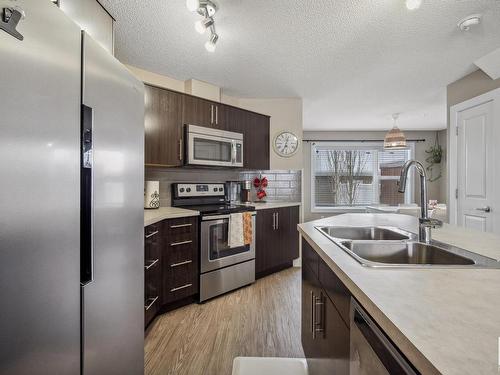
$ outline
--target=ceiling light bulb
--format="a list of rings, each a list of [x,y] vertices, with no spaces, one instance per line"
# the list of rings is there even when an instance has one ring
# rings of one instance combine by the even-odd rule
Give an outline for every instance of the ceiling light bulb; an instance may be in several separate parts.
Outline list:
[[[218,35],[216,34],[212,34],[209,40],[205,43],[205,47],[208,52],[214,52],[216,47],[216,44],[218,39]]]
[[[211,18],[204,18],[206,19],[196,21],[195,24],[195,29],[198,33],[203,34],[208,28],[214,24],[214,20]]]
[[[197,11],[200,6],[200,1],[198,0],[186,0],[186,6],[189,11],[193,12]]]
[[[414,10],[420,8],[422,1],[423,0],[406,0],[406,5],[407,9],[412,10]]]

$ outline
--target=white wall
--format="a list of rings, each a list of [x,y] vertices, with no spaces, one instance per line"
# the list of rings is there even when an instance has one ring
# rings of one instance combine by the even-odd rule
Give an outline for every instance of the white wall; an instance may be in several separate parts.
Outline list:
[[[304,220],[307,221],[318,219],[322,217],[334,215],[331,213],[311,213],[311,142],[304,142],[303,147],[304,168],[303,177],[303,189],[304,199],[303,203],[304,209]],[[341,131],[339,132],[304,132],[303,136],[305,140],[384,140],[385,132],[376,131],[372,132],[361,132],[355,131],[351,132]],[[424,152],[435,143],[436,131],[405,131],[406,139],[425,139],[425,142],[417,142],[415,146],[415,158],[420,161],[426,166],[425,160],[428,155]],[[445,184],[445,178],[442,177],[435,182],[428,182],[428,199],[436,199],[441,202],[444,201],[441,185]],[[417,204],[419,203],[420,191],[419,184],[419,180],[415,177],[415,187],[414,192]],[[441,168],[445,169],[447,163],[441,162]]]

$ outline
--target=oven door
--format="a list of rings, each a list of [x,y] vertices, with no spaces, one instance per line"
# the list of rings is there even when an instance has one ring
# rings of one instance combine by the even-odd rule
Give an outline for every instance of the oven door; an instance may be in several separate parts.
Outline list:
[[[241,144],[239,147],[240,151],[239,153],[236,146],[237,142],[232,139],[211,135],[189,132],[187,138],[188,164],[193,165],[222,166],[234,167],[243,166],[242,153],[242,149]],[[241,159],[240,162],[236,164],[236,159],[239,155]]]
[[[253,213],[252,220],[252,240],[250,245],[246,245],[238,247],[229,248],[228,242],[229,215],[220,215],[208,217],[203,217],[201,225],[201,236],[200,240],[201,258],[201,273],[207,272],[253,259],[255,258],[255,213]]]

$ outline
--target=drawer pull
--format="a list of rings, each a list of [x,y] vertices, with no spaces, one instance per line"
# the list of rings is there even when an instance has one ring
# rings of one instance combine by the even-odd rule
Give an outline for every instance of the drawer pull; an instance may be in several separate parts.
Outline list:
[[[191,243],[194,241],[190,240],[186,240],[188,241],[184,241],[172,243],[171,242],[170,246],[178,246]]]
[[[187,288],[192,286],[192,284],[190,283],[179,287],[173,288],[172,287],[171,292],[173,292]]]
[[[174,267],[175,267],[188,264],[192,263],[192,260],[188,260],[186,261],[185,261],[177,263],[172,264],[169,266],[173,268]]]
[[[159,262],[159,259],[156,259],[152,261],[148,261],[151,262],[147,265],[145,265],[145,269],[148,270],[152,267],[158,262]]]
[[[173,229],[188,227],[192,226],[192,223],[187,223],[189,224],[181,224],[175,225],[171,225],[170,228]]]
[[[154,236],[155,235],[159,233],[159,231],[155,231],[145,236],[146,240],[147,239]]]
[[[146,304],[145,309],[146,311],[150,309],[154,303],[158,300],[159,296],[156,296],[156,297],[152,299],[152,300],[147,306]],[[152,298],[148,299],[149,300],[151,300],[151,299]]]

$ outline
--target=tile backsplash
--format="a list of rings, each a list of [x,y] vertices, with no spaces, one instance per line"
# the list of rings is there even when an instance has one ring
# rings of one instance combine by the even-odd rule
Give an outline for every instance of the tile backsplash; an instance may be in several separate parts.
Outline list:
[[[267,196],[266,201],[301,201],[301,171],[287,170],[253,171],[224,170],[210,169],[196,169],[184,168],[172,169],[146,168],[145,175],[145,180],[156,180],[160,181],[160,207],[171,206],[171,184],[175,182],[223,182],[233,180],[251,180],[261,175],[267,177],[269,183],[266,189]],[[252,188],[252,200],[256,200],[256,191]]]
[[[268,186],[265,190],[267,194],[266,201],[286,201],[301,202],[301,171],[291,170],[271,170],[267,171],[247,171],[239,173],[239,180],[252,180],[256,177],[265,176],[268,180]],[[256,190],[252,188],[252,200],[256,200]]]

